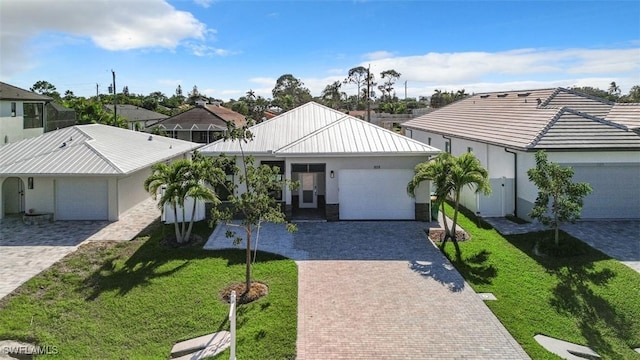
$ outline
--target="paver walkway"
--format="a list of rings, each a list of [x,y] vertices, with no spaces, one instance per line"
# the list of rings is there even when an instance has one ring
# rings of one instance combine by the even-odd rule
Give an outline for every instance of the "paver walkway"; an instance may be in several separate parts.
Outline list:
[[[85,241],[111,240],[124,241],[132,239],[155,220],[159,218],[160,213],[154,200],[148,199],[130,210],[121,216],[119,221],[114,222],[102,221],[59,221],[34,225],[24,225],[19,216],[8,216],[0,221],[0,294],[0,298],[6,296],[22,284],[73,251]]]
[[[636,220],[603,220],[601,221],[579,221],[573,224],[569,223],[561,225],[561,229],[573,236],[619,261],[640,273],[640,221]],[[506,235],[511,234],[518,234],[544,230],[548,228],[539,223],[517,224],[505,218],[483,218],[499,232]]]
[[[330,222],[326,223],[299,223],[297,233],[289,234],[281,225],[265,224],[261,229],[258,241],[258,249],[282,254],[298,261],[298,317],[297,360],[322,359],[529,359],[527,355],[479,297],[435,246],[428,241],[424,230],[429,224],[417,222]],[[231,240],[225,237],[226,226],[218,226],[204,248],[217,249],[233,247]]]

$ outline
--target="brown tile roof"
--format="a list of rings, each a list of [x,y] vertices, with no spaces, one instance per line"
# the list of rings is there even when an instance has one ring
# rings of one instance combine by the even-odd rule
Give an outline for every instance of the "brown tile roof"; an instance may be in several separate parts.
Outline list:
[[[39,101],[50,101],[54,100],[50,97],[16,87],[12,85],[2,82],[0,82],[0,100],[15,100],[22,101],[26,100]]]
[[[611,119],[606,117],[619,105],[601,99],[562,88],[484,93],[474,95],[404,123],[403,127],[415,129],[508,147],[526,150],[551,149],[577,149],[610,148],[615,149],[640,148],[640,136],[631,131],[623,124],[614,120],[625,118],[628,124],[639,122],[638,113],[634,110],[619,111]]]
[[[246,122],[245,116],[224,107],[215,105],[206,105],[203,107],[196,107],[161,121],[156,124],[170,130],[177,129],[217,130],[222,131],[227,129],[227,122],[232,121],[238,126],[243,126]]]

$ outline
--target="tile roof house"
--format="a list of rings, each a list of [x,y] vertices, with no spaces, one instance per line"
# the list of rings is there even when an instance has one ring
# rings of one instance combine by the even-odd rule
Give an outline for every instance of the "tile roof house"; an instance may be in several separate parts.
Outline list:
[[[0,81],[0,146],[27,138],[33,137],[43,134],[45,130],[47,122],[47,115],[45,109],[45,105],[53,100],[52,98],[19,88]]]
[[[626,218],[640,219],[640,109],[640,104],[618,104],[563,88],[483,93],[474,95],[402,124],[407,136],[443,149],[455,155],[472,150],[489,171],[493,192],[490,196],[476,195],[469,191],[464,194],[463,205],[481,216],[501,216],[513,214],[526,219],[537,196],[537,188],[528,179],[526,171],[535,166],[534,153],[539,150],[547,151],[550,161],[574,167],[574,181],[587,181],[593,188],[593,193],[584,198],[583,219]]]
[[[201,154],[213,156],[223,153],[230,155],[240,155],[242,151],[255,157],[256,163],[279,167],[284,178],[300,182],[299,190],[284,189],[277,199],[284,203],[286,211],[294,217],[308,209],[317,209],[326,220],[401,219],[429,220],[429,184],[423,186],[414,200],[406,194],[406,185],[412,177],[414,166],[441,151],[430,146],[313,102],[310,102],[252,127],[253,141],[246,142],[218,140],[201,148]]]
[[[126,104],[117,104],[117,115],[125,118],[128,122],[128,128],[132,130],[141,130],[153,125],[160,121],[169,117],[168,115],[152,111],[145,108],[134,105]],[[112,113],[115,106],[111,105],[104,105],[105,110]]]
[[[199,143],[209,143],[220,138],[227,129],[227,123],[231,122],[239,127],[246,124],[246,120],[245,116],[241,114],[217,104],[203,104],[191,109],[163,120],[150,127],[147,127],[146,131],[151,132],[153,129],[158,128],[166,132],[171,137]]]
[[[12,213],[22,213],[32,208],[36,213],[53,213],[56,220],[117,220],[122,213],[150,197],[144,190],[143,182],[151,173],[150,167],[156,163],[186,157],[200,145],[193,143],[100,124],[71,126],[0,147],[0,218]]]

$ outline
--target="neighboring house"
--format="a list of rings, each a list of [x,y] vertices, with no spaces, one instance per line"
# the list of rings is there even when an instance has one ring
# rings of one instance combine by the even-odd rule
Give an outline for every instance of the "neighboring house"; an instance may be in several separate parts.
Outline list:
[[[45,132],[47,132],[67,127],[72,126],[76,124],[76,114],[75,110],[67,108],[55,102],[51,102],[46,104],[45,109],[47,115],[47,120],[45,128]]]
[[[246,124],[246,120],[245,116],[241,114],[217,104],[204,104],[163,120],[153,126],[147,127],[146,132],[152,132],[156,129],[166,132],[166,135],[175,138],[194,142],[207,144],[221,138],[227,129],[227,123],[231,122],[240,127]]]
[[[279,167],[283,178],[301,182],[298,190],[292,191],[287,188],[276,195],[276,199],[284,203],[286,212],[294,216],[302,209],[318,209],[329,221],[342,220],[382,220],[390,219],[429,220],[429,183],[424,183],[415,199],[407,195],[406,187],[413,175],[415,166],[441,151],[435,148],[313,102],[310,102],[252,127],[253,140],[248,142],[218,140],[199,149],[203,155],[215,156],[222,153],[239,157],[242,149],[246,155],[254,155],[257,165],[266,164]]]
[[[142,130],[157,123],[162,120],[168,118],[167,115],[155,112],[135,105],[123,104],[117,104],[117,115],[124,118],[128,121],[128,128],[132,130]],[[104,109],[113,114],[114,105],[104,105]]]
[[[539,190],[528,179],[527,170],[535,166],[534,153],[543,149],[549,154],[549,160],[575,169],[574,181],[589,182],[594,191],[584,199],[583,219],[629,218],[640,219],[640,108],[640,104],[618,104],[563,88],[485,93],[474,95],[402,124],[409,137],[440,148],[455,155],[470,151],[474,153],[488,170],[493,191],[491,196],[476,195],[470,191],[464,192],[463,205],[481,216],[498,217],[512,214],[527,220]]]
[[[40,135],[44,133],[47,121],[47,117],[45,109],[45,105],[53,100],[52,98],[29,91],[1,82],[0,83],[0,146]]]
[[[199,146],[198,144],[100,124],[88,124],[64,128],[0,147],[0,219],[7,214],[27,212],[31,209],[36,213],[53,213],[56,220],[117,220],[122,213],[150,197],[143,187],[144,180],[151,174],[150,167],[156,163],[190,156],[191,152]]]

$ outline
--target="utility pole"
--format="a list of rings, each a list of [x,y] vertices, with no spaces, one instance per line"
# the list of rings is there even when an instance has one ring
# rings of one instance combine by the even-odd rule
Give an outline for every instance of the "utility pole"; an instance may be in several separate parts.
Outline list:
[[[404,84],[404,88],[405,92],[404,97],[405,101],[407,98],[407,80],[405,80]]]
[[[371,82],[370,67],[370,63],[367,68],[367,118],[368,122],[371,122],[371,95],[370,90]]]
[[[96,83],[96,99],[99,100],[99,85],[100,84]]]
[[[117,100],[116,75],[114,71],[112,70],[111,69],[113,81],[114,104],[114,127],[117,123]]]

